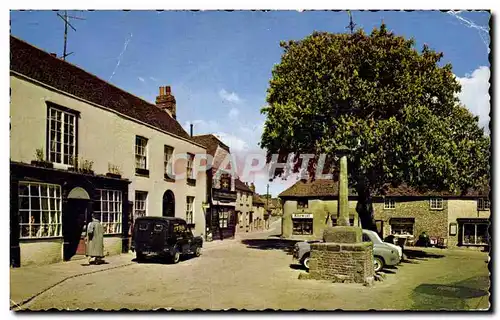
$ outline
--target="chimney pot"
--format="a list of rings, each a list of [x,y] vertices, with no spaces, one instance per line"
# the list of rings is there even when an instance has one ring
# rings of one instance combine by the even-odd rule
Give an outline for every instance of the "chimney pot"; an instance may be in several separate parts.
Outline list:
[[[193,137],[193,125],[191,122],[190,127],[190,137]]]
[[[170,86],[166,86],[165,88],[167,96],[169,94],[171,94],[171,87]]]

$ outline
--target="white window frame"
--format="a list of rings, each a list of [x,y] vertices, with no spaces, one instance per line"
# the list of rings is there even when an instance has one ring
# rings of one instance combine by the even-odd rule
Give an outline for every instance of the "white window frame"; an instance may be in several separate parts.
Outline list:
[[[190,153],[187,153],[187,157],[186,172],[187,175],[186,175],[188,179],[195,179],[193,169],[195,155]]]
[[[20,239],[54,238],[62,236],[62,193],[61,186],[56,184],[52,184],[32,182],[20,181],[18,190],[19,202],[18,208],[19,212]],[[21,204],[23,199],[28,199],[28,208],[22,208]],[[26,211],[28,214],[28,222],[22,222],[22,217]],[[32,187],[37,187],[38,191],[38,195],[31,195]],[[21,194],[21,188],[26,186],[29,194]],[[23,237],[23,228],[28,228],[28,235]],[[38,223],[32,223],[32,220],[38,215]],[[47,223],[43,223],[44,213],[48,219]],[[44,196],[42,194],[42,188],[45,188]],[[42,199],[46,199],[45,207]],[[37,209],[33,204],[38,203]]]
[[[394,210],[396,207],[396,202],[394,198],[384,198],[384,209],[389,210]]]
[[[172,156],[173,158],[174,149],[173,147],[168,145],[164,145],[164,174],[171,176],[173,175],[172,164]]]
[[[189,196],[187,196],[186,199],[186,223],[189,224],[194,224],[195,219],[194,214],[194,207],[195,197]]]
[[[442,210],[444,207],[444,202],[443,198],[431,198],[429,199],[430,209],[433,210]]]
[[[122,234],[122,201],[123,199],[122,192],[118,190],[106,189],[98,189],[95,191],[99,192],[99,211],[94,212],[100,215],[100,221],[102,225],[104,230],[104,234]]]
[[[225,209],[219,211],[219,227],[222,228],[228,228],[229,222],[229,211]]]
[[[462,244],[465,245],[487,245],[488,243],[486,242],[482,243],[478,243],[478,239],[477,230],[478,225],[484,225],[488,226],[488,224],[483,222],[481,223],[464,223],[462,226]],[[474,227],[474,243],[469,242],[465,242],[465,226],[468,225],[473,225]]]
[[[70,166],[74,165],[74,160],[76,157],[76,144],[77,140],[76,133],[76,120],[77,116],[73,113],[64,111],[54,107],[49,107],[49,117],[48,143],[47,150],[49,162]],[[60,124],[60,132],[56,125],[58,121]],[[68,137],[68,141],[64,141],[66,136]],[[56,151],[59,145],[60,151]],[[67,151],[65,151],[65,147],[68,147]],[[72,147],[72,152],[69,151]],[[66,125],[69,127],[66,129]]]
[[[147,216],[147,211],[148,207],[147,204],[148,196],[148,192],[144,191],[140,191],[136,190],[135,192],[134,211],[134,219],[138,217]]]
[[[135,147],[135,154],[136,164],[135,162],[136,169],[142,169],[147,170],[148,166],[147,160],[148,158],[148,142],[149,142],[147,138],[137,135],[136,134]]]
[[[478,198],[477,201],[477,210],[480,211],[485,211],[490,210],[490,202],[488,198]]]
[[[308,209],[308,200],[297,200],[297,209]],[[300,205],[300,203],[304,204],[305,202],[305,205]]]

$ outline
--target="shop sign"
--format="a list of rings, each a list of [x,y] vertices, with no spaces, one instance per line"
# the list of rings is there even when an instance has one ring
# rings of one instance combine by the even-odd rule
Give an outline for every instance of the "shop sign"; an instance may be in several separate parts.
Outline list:
[[[313,219],[313,214],[309,213],[294,213],[293,215],[292,213],[292,218],[295,219]]]

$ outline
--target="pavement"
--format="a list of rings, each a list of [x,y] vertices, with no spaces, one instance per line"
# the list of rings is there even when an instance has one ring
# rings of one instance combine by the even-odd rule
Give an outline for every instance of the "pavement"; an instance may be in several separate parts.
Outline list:
[[[299,275],[307,272],[291,261],[290,249],[294,242],[269,236],[276,235],[276,223],[271,230],[257,234],[244,234],[238,239],[206,243],[201,257],[184,260],[175,265],[159,263],[155,261],[140,263],[133,261],[134,255],[128,254],[107,258],[109,264],[89,267],[81,266],[82,262],[73,261],[44,267],[11,269],[11,301],[25,303],[13,310],[45,310],[53,308],[59,309],[80,310],[88,309],[117,310],[125,308],[131,310],[150,310],[161,308],[180,310],[223,310],[233,308],[240,310],[297,310],[301,309],[316,310],[441,310],[487,310],[489,306],[489,274],[486,253],[465,250],[415,249],[406,250],[408,260],[396,267],[384,271],[386,275],[384,281],[375,283],[372,288],[356,284],[339,284],[326,281],[299,280]]]

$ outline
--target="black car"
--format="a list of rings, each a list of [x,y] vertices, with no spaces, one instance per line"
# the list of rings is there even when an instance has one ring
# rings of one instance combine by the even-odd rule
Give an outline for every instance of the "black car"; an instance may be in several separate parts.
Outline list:
[[[140,217],[135,220],[132,238],[132,250],[136,252],[136,256],[138,261],[144,260],[147,255],[158,255],[168,260],[173,263],[178,263],[180,259],[181,255],[189,255],[200,256],[203,243],[202,237],[193,235],[185,220],[173,217]]]

